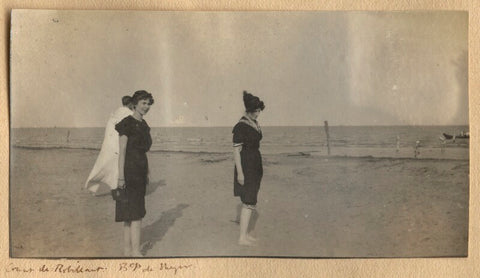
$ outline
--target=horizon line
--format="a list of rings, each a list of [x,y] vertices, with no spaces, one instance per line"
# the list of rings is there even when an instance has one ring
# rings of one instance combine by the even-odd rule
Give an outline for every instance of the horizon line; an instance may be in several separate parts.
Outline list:
[[[355,125],[348,125],[344,124],[332,125],[327,125],[330,127],[390,127],[395,126],[400,127],[404,127],[409,126],[407,127],[416,126],[420,127],[439,126],[439,127],[446,126],[444,127],[453,126],[470,126],[468,123],[466,124],[423,124],[417,125],[399,124],[395,124],[387,125],[389,124],[376,125],[378,124],[372,125],[363,124]],[[26,127],[12,127],[11,125],[9,129],[35,128],[53,128],[51,129],[58,128],[64,129],[87,128],[105,128],[105,126],[79,126],[81,127],[75,126],[48,126]],[[234,127],[229,125],[220,125],[216,126],[149,126],[152,128],[219,128]],[[326,125],[261,125],[261,127],[323,127]]]

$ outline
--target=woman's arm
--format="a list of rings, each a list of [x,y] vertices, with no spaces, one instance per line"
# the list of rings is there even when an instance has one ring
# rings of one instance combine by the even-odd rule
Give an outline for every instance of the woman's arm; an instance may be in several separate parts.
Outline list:
[[[118,182],[117,187],[123,188],[125,185],[124,171],[125,159],[126,149],[128,138],[126,135],[122,135],[119,139],[119,154],[118,171],[119,175],[118,176]]]
[[[241,155],[240,153],[242,149],[242,148],[241,144],[240,146],[235,146],[233,152],[235,164],[237,171],[237,180],[242,186],[244,183],[244,178],[243,171],[241,163]]]

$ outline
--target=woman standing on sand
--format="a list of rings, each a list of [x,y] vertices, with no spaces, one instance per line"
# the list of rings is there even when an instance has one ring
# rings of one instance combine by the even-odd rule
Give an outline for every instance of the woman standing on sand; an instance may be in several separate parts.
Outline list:
[[[145,195],[148,178],[148,163],[146,152],[150,149],[152,142],[150,134],[150,128],[143,117],[149,110],[154,101],[152,94],[142,90],[134,93],[132,101],[134,111],[133,115],[126,117],[114,127],[119,132],[119,159],[118,168],[119,172],[118,185],[119,188],[125,188],[127,200],[116,200],[115,222],[124,222],[124,252],[125,256],[142,256],[140,249],[141,221],[146,214],[145,205]]]
[[[262,158],[259,149],[262,133],[257,121],[260,112],[264,110],[265,106],[263,102],[259,98],[243,91],[243,99],[246,110],[245,114],[233,128],[233,152],[235,164],[234,175],[234,196],[240,196],[242,203],[243,203],[240,215],[240,235],[238,243],[242,245],[252,246],[256,239],[249,235],[248,232],[252,210],[256,209],[257,197],[263,173]]]

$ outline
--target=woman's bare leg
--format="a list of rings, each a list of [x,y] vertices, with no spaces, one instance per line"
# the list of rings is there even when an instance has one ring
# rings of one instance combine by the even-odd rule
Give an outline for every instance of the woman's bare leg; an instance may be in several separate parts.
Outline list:
[[[132,251],[131,230],[131,222],[127,221],[125,221],[124,224],[124,256],[129,257],[132,255]]]
[[[256,238],[252,236],[252,232],[254,232],[255,226],[258,219],[258,215],[259,215],[257,210],[256,207],[253,207],[252,212],[251,219],[250,217],[249,225],[247,231],[247,239],[254,242],[254,241],[258,241],[257,240]]]
[[[131,221],[131,232],[132,252],[132,256],[138,257],[139,256],[143,256],[140,251],[141,251],[140,248],[141,228],[141,220]]]
[[[247,233],[250,220],[252,212],[252,208],[248,207],[247,205],[243,205],[241,212],[240,219],[240,235],[238,243],[241,245],[245,245],[250,246],[254,245],[252,241],[248,239],[248,233]]]

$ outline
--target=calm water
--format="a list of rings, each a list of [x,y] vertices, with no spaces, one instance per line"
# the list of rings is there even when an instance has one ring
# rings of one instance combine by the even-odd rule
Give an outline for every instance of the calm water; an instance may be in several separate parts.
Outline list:
[[[358,126],[352,127],[334,126],[329,128],[330,132],[330,144],[332,148],[367,148],[392,149],[396,148],[398,135],[401,148],[414,148],[416,140],[420,142],[422,148],[441,148],[441,142],[438,137],[443,133],[453,134],[462,131],[468,131],[468,126]],[[171,127],[169,128],[152,128],[151,133],[153,141],[152,151],[214,152],[218,153],[231,152],[231,142],[232,138],[231,127]],[[22,128],[11,130],[11,146],[47,148],[81,148],[100,149],[103,140],[104,128]],[[263,153],[281,153],[317,151],[325,148],[327,140],[324,126],[302,127],[262,127],[264,138],[261,143],[261,149]],[[468,149],[470,142],[466,139],[457,139],[455,143],[449,142],[445,147]]]

